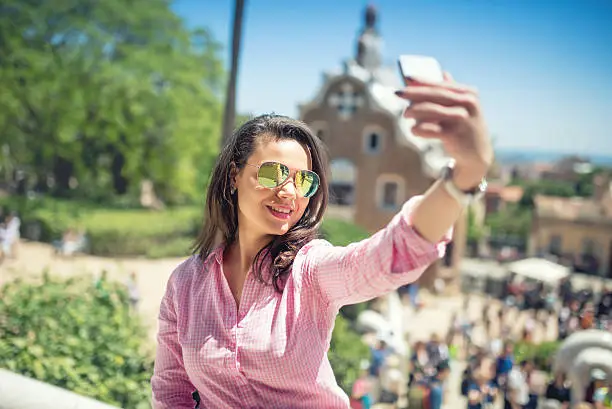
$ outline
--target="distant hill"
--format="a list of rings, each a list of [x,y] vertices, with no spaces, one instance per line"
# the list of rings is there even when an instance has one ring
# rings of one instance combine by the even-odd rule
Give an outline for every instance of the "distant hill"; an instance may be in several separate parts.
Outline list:
[[[503,164],[506,163],[518,163],[541,162],[545,162],[547,163],[554,162],[564,157],[572,155],[572,153],[565,153],[541,151],[520,150],[508,149],[500,149],[496,151],[496,157],[497,161]],[[578,155],[588,158],[593,164],[605,166],[612,166],[612,156],[604,155]]]

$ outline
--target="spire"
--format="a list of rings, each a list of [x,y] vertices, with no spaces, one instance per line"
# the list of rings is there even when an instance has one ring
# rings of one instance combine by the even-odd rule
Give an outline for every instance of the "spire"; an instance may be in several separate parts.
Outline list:
[[[372,5],[368,5],[364,14],[364,26],[358,38],[356,60],[359,65],[371,72],[380,67],[382,63],[382,40],[376,28],[376,25],[378,17],[376,8]]]

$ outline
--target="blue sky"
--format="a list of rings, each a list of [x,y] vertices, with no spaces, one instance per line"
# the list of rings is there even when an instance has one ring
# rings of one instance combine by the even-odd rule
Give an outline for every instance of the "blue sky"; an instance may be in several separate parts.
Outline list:
[[[385,41],[385,61],[392,65],[399,54],[424,54],[436,57],[457,81],[476,86],[480,91],[484,110],[497,147],[501,149],[532,149],[584,154],[612,154],[612,0],[379,0],[372,2],[379,10],[379,29]],[[238,111],[250,113],[275,112],[297,116],[297,104],[311,99],[322,84],[321,72],[339,67],[343,59],[354,55],[357,34],[362,25],[364,7],[371,2],[360,0],[313,0],[302,2],[275,0],[247,0],[246,18],[243,34],[243,50],[239,76]],[[229,44],[234,0],[178,0],[173,9],[192,26],[207,26],[221,43]],[[229,59],[229,48],[225,48],[223,57]]]

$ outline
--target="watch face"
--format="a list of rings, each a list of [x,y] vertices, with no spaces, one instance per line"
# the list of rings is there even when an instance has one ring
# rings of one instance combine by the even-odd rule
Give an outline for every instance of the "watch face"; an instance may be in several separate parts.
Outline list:
[[[442,168],[442,170],[441,175],[443,180],[448,180],[452,178],[453,170],[453,169],[451,166],[447,165]]]
[[[486,192],[488,185],[487,179],[483,178],[478,186],[476,190],[476,194],[483,194]]]

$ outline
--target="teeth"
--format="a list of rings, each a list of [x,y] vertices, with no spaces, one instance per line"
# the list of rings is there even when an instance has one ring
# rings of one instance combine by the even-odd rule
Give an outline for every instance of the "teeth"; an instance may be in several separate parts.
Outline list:
[[[289,214],[291,211],[288,209],[281,209],[274,207],[271,206],[272,209],[277,212],[282,213]]]

